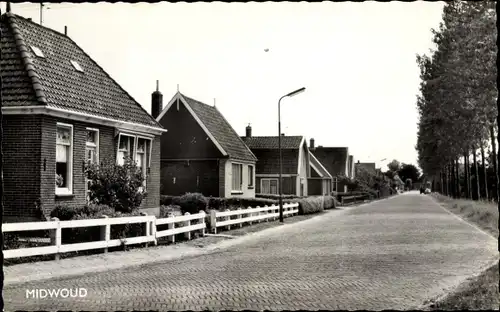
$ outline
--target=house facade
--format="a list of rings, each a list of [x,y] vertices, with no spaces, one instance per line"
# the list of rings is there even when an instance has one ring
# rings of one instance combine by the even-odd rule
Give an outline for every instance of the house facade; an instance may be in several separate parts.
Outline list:
[[[152,112],[158,122],[163,125],[168,125],[169,131],[163,134],[161,138],[161,193],[167,195],[182,195],[189,192],[199,192],[206,196],[221,197],[255,197],[255,176],[256,158],[217,108],[203,103],[177,92],[163,110],[160,94],[153,94]]]
[[[304,137],[300,136],[281,136],[282,146],[282,191],[284,195],[308,196],[308,179],[310,176],[310,164],[308,148]],[[278,136],[252,136],[252,130],[249,125],[246,129],[246,136],[241,138],[257,158],[256,173],[256,193],[261,194],[279,194],[279,161]]]
[[[309,148],[311,152],[316,158],[326,169],[333,178],[334,180],[333,191],[338,192],[347,192],[348,190],[347,184],[338,177],[350,177],[349,162],[349,158],[348,147],[332,147],[314,146],[314,139],[311,139]]]
[[[333,178],[323,165],[317,159],[309,150],[310,168],[311,175],[308,179],[308,195],[330,195],[332,191],[333,183]]]
[[[147,194],[140,207],[146,211],[159,211],[160,134],[166,131],[124,90],[72,40],[67,36],[9,12],[1,16],[2,39],[1,44],[2,53],[1,66],[3,102],[2,106],[4,138],[4,222],[35,221],[47,218],[56,205],[83,206],[88,202],[88,186],[84,172],[85,165],[90,162],[101,163],[106,160],[122,163],[125,155],[135,160],[146,176],[143,188]]]

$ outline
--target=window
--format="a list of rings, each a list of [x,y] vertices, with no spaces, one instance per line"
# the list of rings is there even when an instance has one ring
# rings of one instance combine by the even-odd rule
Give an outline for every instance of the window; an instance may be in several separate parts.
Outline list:
[[[120,166],[125,164],[125,159],[128,158],[133,158],[134,156],[133,152],[135,140],[135,138],[136,137],[123,134],[120,134],[119,137],[118,149],[117,162]]]
[[[95,129],[87,128],[86,132],[87,130],[86,141],[85,160],[87,164],[97,163],[99,159],[99,130]],[[91,181],[86,178],[85,180],[86,190],[86,195],[87,203],[90,199],[90,185]]]
[[[72,153],[73,137],[73,129],[72,125],[57,123],[56,146],[56,194],[63,195],[72,193],[72,175],[73,157]]]
[[[83,69],[81,67],[76,61],[72,60],[70,61],[73,66],[77,71],[82,72],[83,72]]]
[[[254,170],[253,166],[250,166],[249,164],[248,169],[248,187],[253,187],[254,185],[254,175],[253,168]]]
[[[147,172],[150,165],[151,159],[152,139],[136,135],[130,134],[120,133],[118,141],[117,164],[122,165],[125,163],[125,158],[131,158],[131,160],[135,161],[138,168],[140,169],[144,176],[147,176]],[[146,186],[146,180],[145,180],[141,189],[142,192]]]
[[[135,160],[137,164],[137,165],[141,170],[144,176],[148,175],[147,174],[147,169],[149,166],[151,140],[146,138],[138,137],[137,140],[137,147]],[[145,178],[143,185],[143,190],[146,186],[146,180]]]
[[[261,179],[261,193],[266,194],[278,194],[278,179]]]
[[[41,50],[38,47],[34,46],[30,46],[34,54],[38,57],[44,58],[45,57]]]
[[[235,191],[241,191],[242,189],[242,164],[232,164],[232,190]]]

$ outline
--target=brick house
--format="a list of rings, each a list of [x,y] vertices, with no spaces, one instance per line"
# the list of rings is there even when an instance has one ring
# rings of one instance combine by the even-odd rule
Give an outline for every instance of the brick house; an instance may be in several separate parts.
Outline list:
[[[333,183],[333,178],[329,172],[326,169],[313,154],[309,151],[310,164],[311,170],[310,169],[311,175],[308,179],[308,195],[330,195],[332,191]]]
[[[340,181],[337,183],[335,183],[335,177],[350,177],[349,162],[349,158],[348,147],[326,147],[320,146],[316,147],[314,144],[314,139],[311,139],[309,148],[311,152],[317,159],[326,169],[334,179],[333,191],[342,192],[348,192],[347,184]]]
[[[217,108],[203,103],[177,92],[163,110],[161,93],[157,90],[157,95],[153,94],[152,114],[160,124],[169,126],[169,131],[161,136],[161,174],[162,194],[175,195],[182,195],[188,192],[199,192],[206,196],[223,197],[255,197],[255,174],[256,158]]]
[[[147,175],[145,187],[148,194],[140,208],[154,211],[159,210],[159,158],[160,136],[165,130],[87,54],[72,40],[66,35],[40,25],[9,12],[1,16],[2,39],[1,44],[1,68],[3,101],[2,105],[4,138],[4,221],[10,222],[45,219],[56,205],[83,206],[87,201],[87,183],[84,173],[85,162],[103,162],[106,158],[121,164],[125,155],[132,156]]]
[[[305,138],[302,136],[286,136],[282,135],[282,177],[283,185],[282,190],[284,195],[308,196],[308,179],[311,175],[309,154]],[[278,136],[251,136],[251,126],[246,127],[246,136],[241,138],[258,159],[256,169],[256,193],[269,194],[279,194],[279,161]]]

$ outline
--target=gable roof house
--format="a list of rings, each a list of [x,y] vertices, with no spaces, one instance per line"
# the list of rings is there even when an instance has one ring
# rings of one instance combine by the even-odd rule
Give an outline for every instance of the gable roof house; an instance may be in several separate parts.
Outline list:
[[[326,169],[334,179],[333,191],[340,192],[347,192],[347,183],[337,180],[337,177],[349,177],[349,158],[348,147],[326,147],[320,146],[316,147],[314,144],[314,139],[310,139],[310,151]]]
[[[162,194],[175,195],[182,195],[188,192],[199,192],[206,196],[223,197],[255,197],[255,168],[257,159],[217,108],[203,103],[177,92],[163,110],[161,100],[153,95],[153,115],[160,124],[169,126],[169,132],[163,134],[161,138],[161,170]]]
[[[310,176],[310,163],[309,154],[306,141],[303,136],[286,136],[282,135],[281,139],[282,151],[282,179],[283,183],[282,190],[284,195],[308,196],[308,179]],[[256,193],[269,194],[279,194],[279,159],[278,136],[252,136],[251,131],[251,126],[247,126],[246,131],[246,136],[241,138],[258,159],[256,167]]]
[[[309,151],[310,164],[311,170],[310,169],[311,175],[308,179],[308,191],[309,195],[330,195],[332,191],[333,178],[326,168],[322,165],[312,152]]]
[[[9,222],[44,219],[56,205],[82,206],[87,202],[87,183],[84,173],[85,162],[102,162],[107,159],[121,163],[126,155],[132,157],[148,176],[144,186],[148,194],[139,208],[159,211],[159,136],[166,130],[158,123],[87,54],[68,36],[8,12],[0,16],[2,33],[1,46],[2,53],[1,64],[4,124],[4,195],[5,202],[4,219]]]

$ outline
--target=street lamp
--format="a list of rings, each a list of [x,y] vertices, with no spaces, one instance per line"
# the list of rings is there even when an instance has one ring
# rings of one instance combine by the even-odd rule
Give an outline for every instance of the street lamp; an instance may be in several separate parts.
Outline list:
[[[278,134],[279,156],[279,218],[280,222],[284,222],[283,217],[283,213],[282,190],[282,160],[281,139],[281,132],[280,109],[280,104],[282,99],[286,97],[292,97],[296,95],[305,91],[305,87],[302,87],[281,97],[278,102]]]

